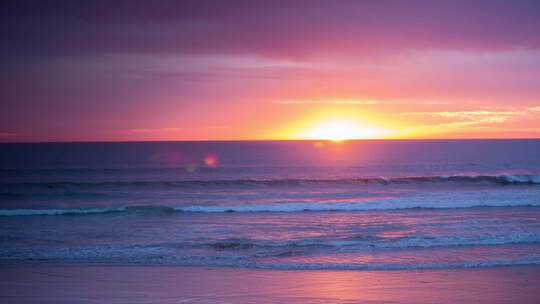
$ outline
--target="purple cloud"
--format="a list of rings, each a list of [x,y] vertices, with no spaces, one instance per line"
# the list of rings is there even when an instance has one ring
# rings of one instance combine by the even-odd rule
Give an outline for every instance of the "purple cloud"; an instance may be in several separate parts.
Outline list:
[[[2,5],[2,22],[3,56],[67,56],[118,53],[233,54],[254,54],[263,56],[299,58],[340,54],[352,54],[357,55],[413,49],[493,50],[520,47],[536,49],[540,47],[540,3],[536,1],[399,1],[383,0],[379,1],[141,1],[5,1]]]

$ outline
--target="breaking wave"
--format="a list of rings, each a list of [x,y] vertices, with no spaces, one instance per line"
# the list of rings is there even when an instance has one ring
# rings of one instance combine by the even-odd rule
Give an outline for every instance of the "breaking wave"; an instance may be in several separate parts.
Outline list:
[[[50,215],[87,215],[92,214],[127,213],[167,214],[176,213],[233,213],[238,212],[242,213],[255,212],[298,212],[321,211],[361,211],[428,208],[426,209],[446,209],[480,207],[517,207],[521,206],[534,207],[540,206],[540,196],[538,191],[480,191],[458,192],[442,192],[426,193],[400,197],[376,200],[363,201],[317,202],[252,204],[232,205],[201,205],[179,206],[128,206],[93,208],[84,208],[16,209],[0,209],[0,216],[27,216]]]
[[[92,187],[115,186],[140,186],[138,187],[153,186],[184,187],[203,186],[243,186],[241,185],[252,186],[260,185],[267,186],[287,186],[317,184],[379,184],[383,185],[400,184],[446,183],[489,183],[507,185],[530,184],[540,184],[540,175],[526,174],[501,174],[499,175],[475,175],[433,176],[403,177],[391,178],[378,177],[374,178],[354,178],[332,179],[255,179],[211,180],[191,180],[169,181],[123,181],[101,182],[33,182],[2,184],[5,187],[32,186],[38,187],[41,186],[51,189],[65,187]]]

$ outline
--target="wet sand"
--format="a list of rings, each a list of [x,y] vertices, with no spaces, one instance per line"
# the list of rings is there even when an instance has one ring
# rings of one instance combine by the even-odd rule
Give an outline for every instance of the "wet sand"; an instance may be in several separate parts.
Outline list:
[[[540,266],[522,266],[464,269],[381,271],[341,271],[319,270],[308,271],[288,270],[269,270],[230,268],[147,266],[39,265],[0,265],[0,302],[5,303],[220,303],[420,303],[540,303]]]

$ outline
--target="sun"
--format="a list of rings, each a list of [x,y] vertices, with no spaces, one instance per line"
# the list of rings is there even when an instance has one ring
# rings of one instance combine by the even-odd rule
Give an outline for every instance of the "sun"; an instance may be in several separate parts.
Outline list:
[[[368,127],[354,121],[340,120],[333,120],[320,123],[300,134],[301,137],[307,139],[314,139],[338,141],[356,139],[370,139],[379,137],[383,133],[379,129]]]

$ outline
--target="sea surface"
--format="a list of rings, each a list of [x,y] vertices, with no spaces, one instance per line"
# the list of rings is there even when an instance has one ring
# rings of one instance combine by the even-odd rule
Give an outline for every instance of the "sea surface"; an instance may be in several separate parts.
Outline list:
[[[136,142],[96,143],[38,143],[0,144],[0,263],[20,262],[208,266],[221,266],[278,269],[365,269],[369,270],[479,267],[488,266],[540,264],[540,140],[375,140],[357,141]]]

